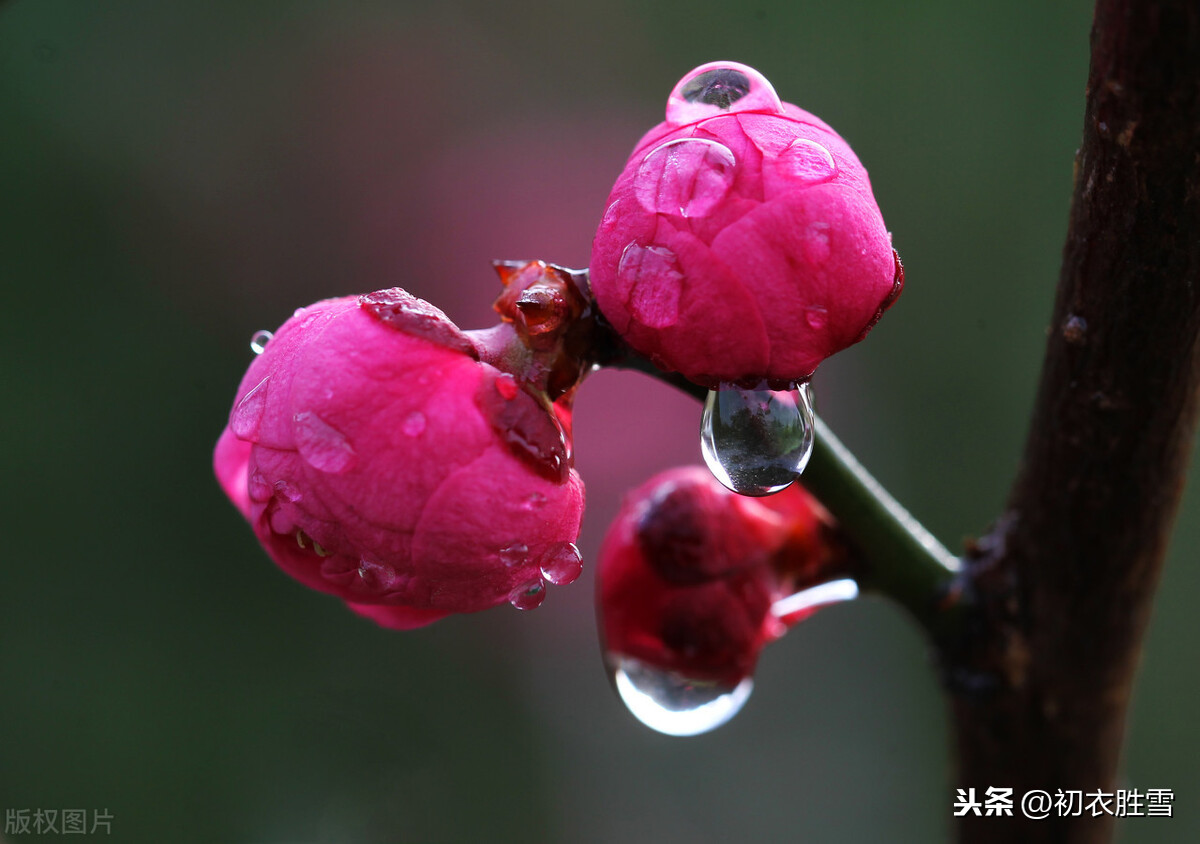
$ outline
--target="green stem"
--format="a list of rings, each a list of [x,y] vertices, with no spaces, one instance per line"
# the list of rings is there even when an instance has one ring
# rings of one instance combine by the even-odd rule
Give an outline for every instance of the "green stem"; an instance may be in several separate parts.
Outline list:
[[[886,595],[906,607],[936,638],[948,634],[957,621],[952,584],[961,562],[948,550],[871,476],[825,424],[817,417],[813,453],[802,479],[804,485],[834,516],[847,537],[859,551],[864,561],[859,580],[861,589]]]
[[[884,594],[903,606],[939,641],[957,631],[961,615],[957,591],[952,587],[961,562],[926,529],[876,481],[820,419],[816,418],[813,454],[801,480],[806,490],[816,497],[836,519],[842,531],[863,561],[855,577],[863,591]],[[610,364],[621,368],[635,369],[678,388],[703,402],[708,390],[673,373],[665,373],[640,356],[631,353]]]

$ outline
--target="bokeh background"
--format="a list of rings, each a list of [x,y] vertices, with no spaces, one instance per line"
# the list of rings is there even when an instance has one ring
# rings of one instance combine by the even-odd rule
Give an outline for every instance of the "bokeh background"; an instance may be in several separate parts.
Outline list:
[[[81,808],[112,813],[112,840],[192,842],[501,842],[945,841],[953,802],[943,701],[921,638],[900,610],[871,598],[823,612],[764,653],[753,699],[734,722],[707,737],[674,740],[648,732],[625,713],[604,678],[592,611],[592,571],[529,614],[504,608],[403,634],[383,631],[278,573],[211,478],[210,453],[249,355],[248,338],[312,300],[399,284],[437,303],[466,328],[491,324],[492,258],[536,257],[583,267],[607,191],[639,133],[660,119],[668,90],[691,66],[722,57],[757,66],[786,98],[824,116],[857,148],[907,267],[907,291],[868,341],[825,365],[817,382],[822,413],[886,485],[951,546],[984,530],[1001,508],[1018,460],[1052,302],[1082,115],[1090,10],[1088,2],[714,2],[257,2],[0,2],[0,431],[0,809]],[[1200,841],[1200,667],[1195,660],[1199,491],[1193,471],[1153,622],[1128,743],[1127,786],[1174,789],[1176,817],[1131,819],[1120,829],[1123,842]],[[697,405],[638,374],[600,373],[585,385],[577,405],[577,454],[590,499],[581,545],[590,561],[624,491],[663,467],[699,460]]]

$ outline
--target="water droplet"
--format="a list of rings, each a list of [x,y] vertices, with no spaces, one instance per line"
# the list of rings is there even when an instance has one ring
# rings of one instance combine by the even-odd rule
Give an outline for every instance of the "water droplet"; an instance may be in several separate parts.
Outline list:
[[[320,471],[337,474],[349,471],[357,462],[357,454],[343,434],[331,426],[315,413],[310,411],[295,413],[293,419],[297,447],[302,457],[311,465]]]
[[[701,442],[704,459],[713,475],[728,488],[743,495],[766,496],[782,490],[799,477],[811,456],[814,421],[806,384],[792,391],[748,390],[723,383],[718,390],[709,392],[702,417]]]
[[[529,550],[527,545],[520,543],[515,543],[502,549],[499,553],[500,558],[506,567],[514,567],[522,564],[526,562]]]
[[[814,141],[803,139],[796,139],[777,156],[775,165],[779,172],[789,179],[808,184],[815,184],[827,181],[835,177],[838,171],[836,164],[829,150]]]
[[[751,87],[750,78],[735,68],[719,68],[694,75],[686,81],[680,92],[684,100],[688,102],[715,105],[724,110],[728,110],[732,104],[749,93]]]
[[[543,603],[545,596],[545,582],[539,579],[514,589],[509,596],[510,604],[518,610],[529,610],[537,608]]]
[[[808,325],[815,330],[821,330],[827,324],[828,318],[828,311],[824,308],[816,306],[812,306],[805,309],[805,318]]]
[[[741,710],[753,690],[753,680],[749,675],[733,686],[717,682],[690,679],[671,671],[656,667],[630,657],[610,655],[609,659],[617,692],[630,712],[645,725],[661,733],[674,736],[692,736],[710,731],[726,723]]]
[[[272,332],[265,330],[258,330],[252,336],[250,342],[250,348],[255,355],[262,354],[265,350],[267,345],[274,336]]]
[[[565,585],[573,582],[581,575],[583,568],[582,557],[578,548],[572,543],[567,542],[555,545],[543,555],[540,561],[541,572],[546,581],[554,585]]]
[[[617,269],[620,286],[629,291],[629,308],[635,320],[648,327],[663,328],[677,323],[683,276],[674,253],[665,247],[654,246],[646,247],[633,242],[625,247]]]
[[[753,68],[732,62],[718,62],[704,65],[695,69],[677,84],[669,97],[666,112],[666,120],[670,125],[681,126],[725,113],[746,111],[784,113],[782,103],[770,82]]]
[[[261,422],[265,411],[269,380],[269,375],[261,381],[241,399],[233,411],[230,421],[230,427],[235,436],[244,441],[257,442]]]
[[[272,488],[262,473],[256,470],[249,476],[248,483],[248,494],[251,501],[261,503],[267,501],[271,498]]]
[[[426,417],[419,411],[411,411],[405,418],[401,426],[402,432],[407,436],[412,437],[416,437],[423,433],[426,427]]]
[[[702,217],[708,215],[725,198],[734,181],[736,160],[732,150],[713,140],[686,138],[668,142],[656,148],[643,159],[634,180],[635,193],[640,204],[648,212],[687,217]]]
[[[771,608],[771,614],[788,626],[793,625],[806,618],[823,606],[855,599],[859,594],[858,584],[853,579],[839,579],[808,588],[774,602]]]
[[[527,512],[531,512],[540,508],[545,505],[547,499],[545,495],[539,492],[532,492],[522,501],[521,508]]]
[[[359,577],[368,588],[374,591],[385,591],[393,585],[396,579],[396,572],[392,566],[372,561],[364,557],[360,559],[358,570]]]

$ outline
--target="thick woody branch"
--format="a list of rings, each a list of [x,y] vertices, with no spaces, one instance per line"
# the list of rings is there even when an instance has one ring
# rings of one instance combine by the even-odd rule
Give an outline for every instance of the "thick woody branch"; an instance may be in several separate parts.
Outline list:
[[[1004,516],[976,553],[968,571],[977,611],[974,637],[950,655],[960,787],[1010,786],[1017,797],[1031,789],[1114,790],[1130,692],[1185,472],[1196,416],[1200,366],[1200,7],[1192,0],[1100,0],[1096,5],[1083,141],[1076,163],[1076,182],[1062,269],[1038,395],[1022,465]],[[1111,816],[1024,821],[1017,819],[967,818],[960,827],[961,841],[1108,841],[1113,833]]]

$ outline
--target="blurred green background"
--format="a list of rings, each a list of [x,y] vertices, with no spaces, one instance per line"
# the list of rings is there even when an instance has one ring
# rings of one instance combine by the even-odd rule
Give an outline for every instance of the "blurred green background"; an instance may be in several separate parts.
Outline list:
[[[734,722],[707,737],[674,740],[651,733],[628,717],[604,680],[591,608],[591,571],[528,615],[503,608],[404,634],[383,631],[278,573],[212,479],[209,459],[258,328],[274,328],[299,304],[397,284],[431,299],[467,328],[490,324],[491,258],[537,257],[582,267],[609,187],[638,135],[660,118],[669,88],[689,68],[711,59],[738,59],[764,72],[784,97],[826,118],[856,147],[907,267],[906,293],[868,341],[827,363],[817,381],[822,413],[888,487],[951,546],[983,530],[1001,508],[1020,453],[1052,300],[1082,116],[1090,10],[1088,2],[690,2],[564,4],[556,2],[75,2],[11,0],[0,4],[0,228],[3,532],[0,572],[0,809],[81,808],[112,813],[112,840],[195,842],[451,842],[944,841],[953,803],[943,702],[921,639],[901,611],[873,599],[823,612],[764,653],[754,697]],[[1174,789],[1176,818],[1133,818],[1120,827],[1123,842],[1200,841],[1200,669],[1197,664],[1197,485],[1193,476],[1171,550],[1136,697],[1126,769],[1129,787]],[[602,373],[585,385],[577,406],[577,452],[590,497],[582,544],[590,561],[623,492],[662,467],[699,460],[697,405],[637,375]]]

